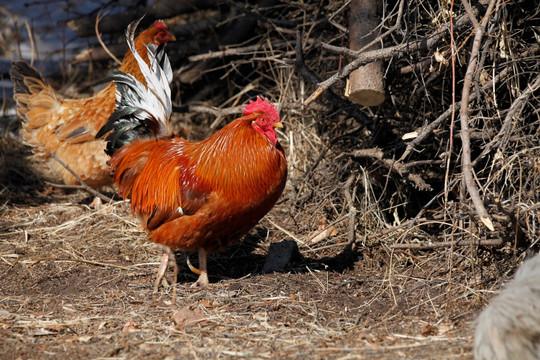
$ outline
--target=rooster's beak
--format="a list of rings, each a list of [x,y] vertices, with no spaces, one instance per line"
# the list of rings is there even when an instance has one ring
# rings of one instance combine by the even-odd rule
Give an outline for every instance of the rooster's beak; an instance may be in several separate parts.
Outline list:
[[[168,41],[176,41],[176,37],[175,36],[171,36]]]
[[[282,123],[283,122],[277,122],[273,124],[273,127],[276,128],[282,128],[284,127]]]

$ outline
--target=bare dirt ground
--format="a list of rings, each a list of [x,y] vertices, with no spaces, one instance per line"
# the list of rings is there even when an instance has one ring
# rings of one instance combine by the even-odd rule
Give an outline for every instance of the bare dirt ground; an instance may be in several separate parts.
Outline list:
[[[226,358],[434,359],[471,358],[472,322],[484,301],[468,289],[458,268],[451,274],[441,270],[442,257],[428,253],[405,256],[388,253],[382,248],[362,248],[349,255],[332,251],[325,256],[312,256],[307,248],[300,247],[301,258],[295,259],[281,272],[262,273],[269,244],[288,237],[270,224],[281,216],[279,206],[240,244],[209,258],[211,285],[205,289],[194,289],[189,286],[197,278],[186,269],[183,256],[176,256],[182,267],[174,305],[170,288],[152,292],[161,249],[139,232],[125,202],[115,202],[95,211],[87,206],[91,198],[82,192],[41,194],[33,190],[14,198],[5,194],[0,223],[0,349],[0,357],[4,359],[57,358],[191,358],[195,359]],[[172,281],[172,270],[167,277]]]

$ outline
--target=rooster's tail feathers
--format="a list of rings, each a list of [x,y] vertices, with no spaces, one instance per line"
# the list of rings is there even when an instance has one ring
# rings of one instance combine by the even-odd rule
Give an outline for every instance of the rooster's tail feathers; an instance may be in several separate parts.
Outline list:
[[[10,72],[11,78],[14,84],[14,94],[31,94],[30,84],[24,82],[26,78],[32,82],[30,83],[45,84],[45,82],[38,71],[35,68],[27,65],[24,61],[20,60],[12,63],[12,68]]]
[[[150,67],[138,53],[134,44],[134,33],[139,20],[130,24],[127,29],[126,34],[128,45],[135,58],[148,86],[145,86],[132,75],[118,71],[113,71],[110,79],[116,83],[116,102],[117,108],[109,118],[107,123],[101,128],[95,138],[99,138],[108,133],[106,154],[112,155],[115,151],[139,137],[152,135],[158,138],[168,137],[172,135],[172,128],[169,121],[172,110],[171,93],[169,84],[172,80],[172,71],[169,60],[164,51],[164,47],[151,44],[147,45]]]
[[[14,61],[10,73],[14,86],[14,99],[16,103],[16,109],[23,122],[23,127],[21,134],[29,145],[41,145],[40,139],[39,141],[41,129],[45,128],[52,123],[52,118],[59,108],[62,102],[59,98],[54,89],[48,85],[36,69],[22,61]]]

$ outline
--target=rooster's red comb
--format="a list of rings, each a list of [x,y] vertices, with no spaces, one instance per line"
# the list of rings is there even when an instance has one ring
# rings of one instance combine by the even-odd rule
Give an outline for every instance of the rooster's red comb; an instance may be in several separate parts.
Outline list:
[[[255,101],[251,100],[248,104],[246,104],[243,110],[243,115],[248,115],[257,112],[261,112],[267,114],[270,120],[274,122],[279,122],[280,120],[279,114],[276,108],[269,100],[265,98],[264,100],[259,97]]]
[[[167,31],[167,28],[164,23],[160,20],[154,22],[153,26],[161,29]]]

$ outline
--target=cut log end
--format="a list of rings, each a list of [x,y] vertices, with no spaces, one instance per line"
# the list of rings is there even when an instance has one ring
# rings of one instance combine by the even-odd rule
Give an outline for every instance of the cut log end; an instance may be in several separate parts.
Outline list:
[[[365,89],[361,90],[358,90],[353,93],[346,92],[346,96],[351,102],[365,106],[377,106],[384,102],[385,98],[385,94],[384,91],[373,90],[369,89]],[[347,90],[349,89],[347,86]]]
[[[382,63],[376,62],[363,66],[352,72],[347,81],[345,92],[345,95],[351,102],[365,106],[377,106],[384,102],[385,98],[384,84],[382,71],[383,69]]]
[[[376,106],[381,104],[385,100],[384,81],[384,68],[382,60],[364,65],[351,73],[347,81],[345,95],[354,103],[366,106]],[[377,35],[377,27],[380,20],[380,3],[376,0],[352,0],[351,5],[349,23],[350,34],[349,39],[349,45],[351,50],[359,50],[374,40]],[[380,44],[376,43],[370,49],[380,48]]]

